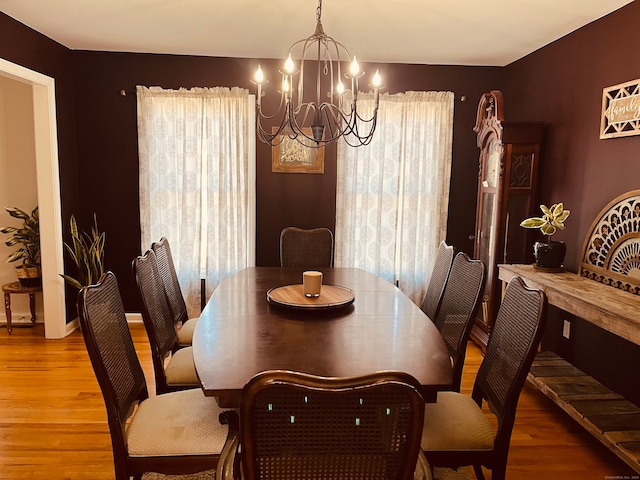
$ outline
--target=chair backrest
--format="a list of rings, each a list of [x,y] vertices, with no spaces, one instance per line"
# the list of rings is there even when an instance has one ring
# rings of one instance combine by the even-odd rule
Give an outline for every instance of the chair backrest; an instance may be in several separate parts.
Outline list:
[[[449,276],[454,257],[455,251],[454,247],[449,245],[443,240],[439,245],[436,255],[434,265],[425,296],[423,300],[421,308],[428,317],[433,320],[436,318],[441,302],[447,280]]]
[[[333,233],[327,228],[302,229],[297,227],[286,227],[281,231],[280,240],[280,258],[282,267],[299,267],[308,268],[333,267],[334,244]]]
[[[164,289],[153,250],[148,250],[145,254],[133,260],[133,271],[142,305],[142,317],[150,344],[156,382],[156,393],[163,393],[168,391],[164,367],[165,359],[178,348],[178,337],[173,318]]]
[[[453,386],[456,391],[460,391],[460,386],[464,362],[466,354],[466,347],[479,306],[485,283],[485,265],[479,260],[472,260],[463,252],[459,252],[454,258],[449,276],[445,286],[440,307],[434,321],[444,339],[452,359],[453,373]]]
[[[391,479],[412,479],[418,457],[424,414],[424,400],[418,391],[419,383],[408,374],[396,372],[384,372],[349,378],[328,378],[287,371],[267,371],[254,377],[243,389],[240,411],[240,438],[244,479],[250,480],[269,480],[311,478]]]
[[[503,459],[499,461],[505,465],[519,396],[539,345],[544,328],[546,305],[546,298],[543,292],[539,290],[529,289],[519,277],[515,277],[508,284],[492,330],[489,337],[485,356],[479,368],[471,397],[480,405],[483,399],[487,401],[492,411],[498,419],[498,427],[495,443],[495,455]]]
[[[116,470],[126,469],[127,448],[125,437],[125,427],[127,420],[134,411],[135,404],[149,397],[143,371],[139,361],[129,329],[116,278],[112,272],[106,272],[96,284],[82,288],[78,296],[78,307],[81,329],[90,359],[100,386],[106,407],[114,455]]]
[[[159,272],[174,319],[174,323],[181,324],[188,320],[188,313],[175,268],[168,239],[163,237],[157,242],[153,242],[151,248],[155,254]]]

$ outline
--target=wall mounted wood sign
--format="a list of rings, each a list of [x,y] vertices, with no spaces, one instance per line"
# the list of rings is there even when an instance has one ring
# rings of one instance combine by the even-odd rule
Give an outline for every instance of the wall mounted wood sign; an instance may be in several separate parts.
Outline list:
[[[324,147],[316,148],[303,145],[296,140],[289,138],[284,132],[278,136],[280,142],[272,147],[272,172],[289,173],[303,173],[324,174]],[[311,128],[304,128],[305,133],[311,136]],[[278,130],[274,127],[274,133]],[[310,146],[313,142],[309,140]]]
[[[635,135],[640,135],[640,78],[629,82],[609,87],[603,89],[601,124],[600,135],[600,139],[612,138]]]

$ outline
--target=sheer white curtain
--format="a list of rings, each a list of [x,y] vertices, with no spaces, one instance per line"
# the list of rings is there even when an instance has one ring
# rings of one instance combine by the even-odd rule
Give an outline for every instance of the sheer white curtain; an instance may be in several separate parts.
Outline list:
[[[137,86],[140,194],[141,247],[143,252],[163,236],[169,240],[174,261],[190,316],[198,315],[200,307],[200,278],[206,279],[207,297],[225,277],[254,263],[255,239],[255,162],[251,161],[255,153],[252,100],[245,89],[219,87],[170,90]]]
[[[452,149],[454,99],[453,92],[407,92],[402,94],[380,96],[378,124],[371,144],[364,147],[352,148],[339,141],[337,159],[337,174],[335,267],[356,267],[369,271],[397,284],[418,305],[424,296],[433,266],[438,245],[446,236]],[[371,110],[373,106],[373,95],[359,94],[357,106]]]

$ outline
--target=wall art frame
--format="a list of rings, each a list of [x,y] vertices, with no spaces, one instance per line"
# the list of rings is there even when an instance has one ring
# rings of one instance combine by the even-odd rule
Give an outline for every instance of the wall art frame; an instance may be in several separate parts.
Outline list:
[[[637,135],[640,135],[640,78],[629,82],[603,88],[600,139],[614,138]]]
[[[276,140],[277,144],[272,147],[272,172],[281,173],[297,173],[324,174],[324,146],[319,148],[303,145],[296,140],[289,138],[285,132],[279,134]],[[311,135],[311,128],[304,128],[303,130],[306,134]],[[309,140],[309,145],[313,145],[313,141]],[[274,126],[274,133],[278,130]]]

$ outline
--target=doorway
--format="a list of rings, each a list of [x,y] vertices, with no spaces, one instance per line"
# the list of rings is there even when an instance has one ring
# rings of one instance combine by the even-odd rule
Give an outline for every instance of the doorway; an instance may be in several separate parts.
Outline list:
[[[55,79],[0,58],[0,75],[31,86],[33,97],[33,123],[35,150],[36,176],[40,223],[44,321],[46,338],[63,338],[77,328],[77,320],[68,324],[66,320],[64,280],[58,274],[64,271],[63,260],[63,250],[57,134],[55,99]]]

